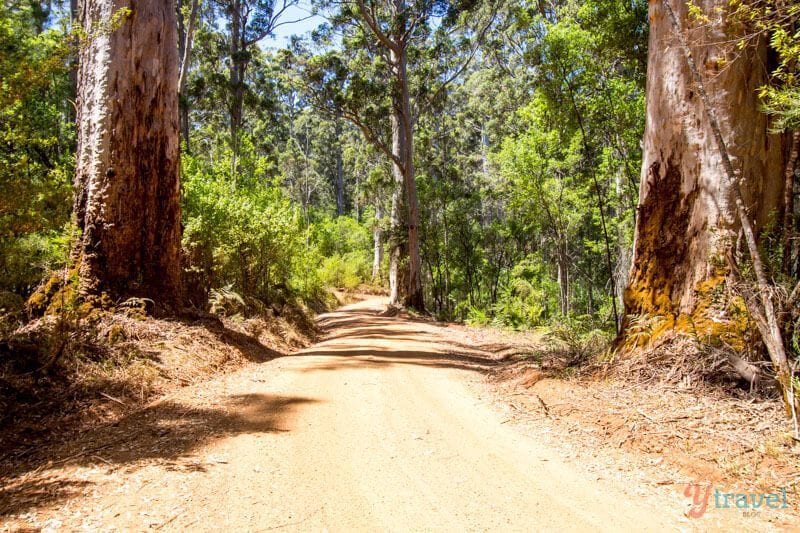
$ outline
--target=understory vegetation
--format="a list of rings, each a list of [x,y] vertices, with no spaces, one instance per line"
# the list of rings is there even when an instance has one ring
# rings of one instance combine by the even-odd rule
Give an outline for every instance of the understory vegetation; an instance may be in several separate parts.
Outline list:
[[[426,298],[437,317],[521,329],[559,322],[614,329],[612,302],[625,280],[612,276],[619,255],[630,247],[640,137],[643,124],[643,81],[647,32],[643,1],[630,14],[623,4],[605,0],[581,6],[565,5],[543,16],[525,4],[492,5],[492,21],[481,42],[459,25],[421,28],[412,73],[419,108],[417,148]],[[289,301],[324,302],[326,287],[353,289],[362,284],[385,284],[388,278],[388,253],[381,254],[375,272],[375,230],[388,250],[392,236],[389,222],[392,182],[390,163],[351,123],[315,105],[319,95],[288,66],[307,63],[318,53],[332,53],[330,36],[318,35],[315,41],[297,42],[290,51],[251,46],[247,51],[245,78],[234,88],[229,76],[231,41],[224,8],[200,2],[183,106],[191,124],[182,157],[185,295],[190,305],[206,307],[212,290],[225,289],[271,304]],[[74,233],[69,218],[74,142],[72,68],[69,14],[53,5],[49,11],[36,2],[5,3],[2,11],[4,92],[4,179],[2,287],[8,299],[27,298],[48,273],[65,265]],[[433,94],[437,81],[428,79],[433,63],[465,61],[480,43],[485,47],[446,89]],[[242,91],[242,119],[238,125],[230,122],[235,89]],[[363,70],[381,60],[377,56],[361,58]]]
[[[645,346],[661,326],[633,315],[624,321],[623,295],[628,279],[640,192],[648,49],[648,2],[641,0],[442,2],[411,3],[405,45],[419,224],[404,220],[406,209],[388,150],[392,135],[389,117],[397,109],[387,52],[356,5],[318,0],[306,6],[326,17],[315,31],[280,48],[269,37],[279,22],[272,2],[179,1],[181,72],[180,92],[183,292],[186,306],[202,310],[223,309],[226,295],[261,310],[299,304],[321,310],[332,304],[328,289],[388,289],[392,251],[403,244],[408,227],[418,230],[424,306],[436,318],[519,330],[544,328],[571,348],[576,362],[605,351],[627,323],[632,346]],[[4,1],[0,13],[0,308],[15,318],[42,281],[66,266],[77,231],[70,217],[74,168],[76,56],[82,37],[70,24],[69,2]],[[779,129],[797,129],[797,21],[776,23],[759,10],[775,58],[773,84],[759,89]],[[772,253],[775,268],[789,283],[797,277],[797,257],[785,259],[786,247]],[[724,332],[703,342],[721,349],[735,348]],[[793,336],[792,359],[799,353]]]

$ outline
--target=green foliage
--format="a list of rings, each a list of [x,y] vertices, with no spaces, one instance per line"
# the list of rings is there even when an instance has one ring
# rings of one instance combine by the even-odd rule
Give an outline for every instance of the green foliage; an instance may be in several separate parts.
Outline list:
[[[367,223],[361,223],[350,217],[344,216],[332,219],[324,220],[314,226],[313,231],[313,241],[316,245],[318,254],[325,258],[320,266],[319,273],[320,278],[326,286],[347,289],[354,289],[361,284],[370,282],[372,273],[372,238]]]
[[[57,26],[46,29],[42,25],[46,14],[35,9],[34,3],[7,3],[0,5],[0,289],[28,295],[50,269],[64,265],[67,253],[67,224],[69,215],[73,161],[73,127],[68,119],[71,109],[67,62],[69,51],[65,29]]]
[[[517,329],[547,325],[561,315],[589,314],[604,328],[609,324],[613,272],[631,245],[644,117],[644,69],[647,41],[646,1],[610,0],[552,3],[545,6],[511,0],[502,3],[408,2],[408,84],[414,117],[414,146],[422,262],[427,297],[436,316]],[[320,0],[316,6],[331,15],[330,25],[316,32],[314,42],[294,40],[290,50],[274,52],[254,45],[270,27],[266,17],[243,28],[254,40],[234,55],[229,2],[201,3],[183,107],[189,114],[189,141],[182,163],[186,291],[192,303],[249,301],[276,304],[295,298],[318,300],[325,286],[353,288],[372,279],[373,230],[383,230],[384,268],[395,236],[388,233],[393,185],[386,149],[391,146],[390,111],[397,80],[388,63],[384,44],[366,25],[356,6]],[[64,232],[69,206],[73,143],[67,31],[24,8],[5,5],[0,13],[0,114],[0,172],[0,214],[2,290],[29,291],[46,269],[63,264],[68,247]],[[394,23],[389,2],[367,2],[387,32]],[[112,22],[96,31],[111,31],[128,15],[121,9]],[[231,116],[240,101],[242,122],[232,129]],[[233,83],[232,68],[239,65],[243,78]]]
[[[547,336],[548,340],[552,341],[554,345],[559,345],[566,356],[568,365],[580,365],[608,350],[611,346],[614,334],[606,329],[598,327],[597,321],[592,316],[572,316],[560,318],[551,324]]]
[[[472,326],[485,326],[491,323],[492,319],[486,310],[476,307],[469,307],[466,311],[465,323]]]
[[[646,1],[597,0],[556,3],[544,9],[516,0],[499,4],[408,3],[419,19],[408,37],[409,86],[415,111],[414,146],[420,214],[419,226],[426,293],[437,316],[520,329],[546,324],[559,314],[587,313],[609,321],[613,269],[626,261],[625,250],[631,246],[644,118],[644,71],[647,40]],[[218,59],[226,54],[228,35],[207,15],[197,35],[197,56],[188,91],[194,120],[192,143],[203,162],[239,195],[266,188],[289,199],[299,220],[291,230],[308,267],[304,276],[318,285],[353,287],[371,278],[373,228],[388,229],[392,184],[385,149],[392,144],[388,116],[395,84],[382,44],[364,23],[357,6],[320,1],[318,7],[330,15],[330,24],[314,33],[314,41],[293,41],[290,51],[274,53],[252,50],[245,86],[244,121],[237,175],[228,175],[226,111],[218,103],[226,99],[228,72]],[[226,236],[218,243],[196,248],[215,250],[203,264],[235,264],[234,239]],[[380,22],[391,20],[388,2],[367,2]],[[384,230],[385,262],[395,236]],[[484,37],[481,52],[475,53],[478,35]],[[238,291],[242,282],[223,276]],[[235,219],[236,206],[223,219]]]
[[[498,300],[492,307],[494,318],[491,324],[502,327],[516,329],[526,329],[540,325],[546,312],[546,296],[543,290],[524,279],[517,278],[501,289]]]
[[[282,303],[294,297],[309,301],[321,300],[324,286],[353,289],[370,278],[372,238],[367,223],[361,223],[350,217],[329,218],[323,214],[309,213],[321,219],[307,227],[301,206],[291,200],[280,176],[266,181],[239,175],[236,186],[230,175],[229,158],[221,157],[215,166],[198,156],[184,155],[184,201],[183,205],[184,223],[183,245],[188,262],[186,266],[187,278],[200,285],[196,304],[212,291],[212,299],[233,301],[225,295],[235,294],[256,298],[265,303]],[[264,168],[263,162],[253,161],[257,156],[244,153],[241,166],[245,168]]]
[[[631,246],[641,158],[640,141],[644,125],[644,71],[647,43],[646,2],[625,3],[614,0],[596,0],[588,2],[555,4],[546,15],[522,2],[509,2],[499,16],[498,31],[487,43],[498,62],[484,57],[449,96],[436,115],[421,121],[417,153],[421,154],[419,187],[423,216],[423,254],[431,264],[431,291],[438,313],[519,330],[545,324],[558,315],[592,314],[603,328],[613,327],[611,298],[619,298],[619,282],[609,283]]]
[[[30,294],[42,280],[45,273],[65,267],[67,262],[72,231],[69,227],[62,230],[56,230],[26,233],[17,238],[0,243],[0,279],[2,279],[2,289],[25,295]]]
[[[297,207],[292,205],[279,186],[266,184],[259,187],[234,187],[227,173],[229,167],[224,159],[219,166],[209,166],[187,155],[184,159],[184,227],[183,245],[189,260],[186,270],[202,274],[206,292],[212,288],[229,287],[234,291],[255,297],[267,302],[284,302],[293,297],[314,298],[322,289],[312,269],[314,254],[305,244],[305,234]]]
[[[341,255],[337,254],[325,258],[320,266],[319,273],[320,278],[326,286],[345,289],[355,289],[361,284],[369,281],[371,274],[371,266],[372,266],[361,251],[353,251]]]
[[[317,245],[319,253],[324,256],[342,255],[352,252],[362,253],[368,260],[372,245],[372,236],[367,226],[348,216],[344,216],[331,219],[324,219],[312,227],[313,240]]]

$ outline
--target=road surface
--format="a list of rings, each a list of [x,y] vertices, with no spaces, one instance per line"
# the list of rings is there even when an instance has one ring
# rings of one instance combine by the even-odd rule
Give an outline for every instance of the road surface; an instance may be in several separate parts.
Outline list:
[[[323,341],[295,355],[252,366],[200,386],[187,388],[139,417],[124,422],[72,460],[37,481],[52,501],[30,519],[44,526],[63,529],[283,531],[665,531],[687,526],[681,509],[655,496],[638,496],[631,484],[596,475],[563,458],[563,451],[515,428],[482,392],[483,371],[493,363],[474,353],[456,329],[419,321],[379,316],[384,301],[372,298],[319,318],[327,337]]]

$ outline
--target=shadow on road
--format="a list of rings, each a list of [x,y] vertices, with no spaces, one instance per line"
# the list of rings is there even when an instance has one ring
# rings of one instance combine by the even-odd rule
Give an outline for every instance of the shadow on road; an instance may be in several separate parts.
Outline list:
[[[335,312],[320,319],[318,323],[327,341],[294,355],[298,357],[327,357],[318,363],[304,365],[300,371],[309,372],[324,370],[331,371],[340,369],[371,368],[393,365],[414,365],[438,368],[449,368],[485,372],[505,361],[505,357],[498,357],[492,351],[443,337],[441,332],[434,330],[438,325],[429,321],[404,317],[384,317],[373,310],[354,309]]]
[[[223,403],[197,407],[197,402],[163,401],[148,408],[130,413],[113,425],[94,429],[66,442],[27,450],[23,459],[19,454],[0,464],[0,517],[23,513],[93,491],[94,483],[62,467],[91,467],[108,468],[110,473],[118,467],[134,468],[155,463],[174,469],[205,472],[213,463],[192,454],[211,442],[231,435],[291,432],[291,422],[299,409],[320,401],[312,398],[259,394],[229,395]],[[318,324],[327,340],[292,356],[299,358],[319,357],[318,361],[310,360],[299,367],[300,372],[331,371],[343,369],[376,368],[405,365],[487,372],[506,361],[498,351],[471,344],[455,335],[443,335],[436,324],[426,320],[384,316],[372,309],[344,309],[319,318]],[[257,340],[226,328],[220,324],[209,324],[209,329],[252,361],[263,362],[282,355],[260,344]],[[202,401],[203,389],[197,388],[197,393]]]
[[[388,347],[365,347],[359,344],[345,345],[338,345],[334,347],[324,347],[317,350],[304,351],[300,356],[315,356],[329,358],[325,361],[315,364],[305,365],[300,371],[307,372],[323,370],[329,370],[364,368],[373,368],[392,365],[413,365],[440,368],[447,368],[485,372],[503,362],[499,360],[494,360],[486,357],[436,351],[407,350]]]
[[[291,421],[300,407],[319,402],[311,398],[257,394],[231,395],[226,402],[213,408],[196,408],[176,402],[167,401],[127,416],[114,425],[90,431],[74,443],[40,450],[23,463],[17,463],[14,471],[0,477],[0,516],[21,513],[64,500],[91,490],[93,482],[54,473],[65,466],[96,466],[113,468],[120,465],[135,465],[140,462],[166,464],[175,468],[206,471],[210,464],[202,457],[186,458],[194,451],[221,437],[241,434],[280,433],[291,431]]]

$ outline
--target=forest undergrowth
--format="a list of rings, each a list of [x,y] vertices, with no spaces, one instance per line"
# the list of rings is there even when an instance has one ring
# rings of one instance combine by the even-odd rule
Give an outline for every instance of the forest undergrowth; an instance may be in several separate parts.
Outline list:
[[[22,457],[53,438],[63,439],[92,427],[112,423],[178,388],[202,382],[217,375],[231,372],[248,363],[260,363],[288,354],[313,342],[317,333],[312,311],[300,302],[273,308],[249,305],[241,296],[230,291],[212,291],[211,312],[188,311],[178,317],[156,318],[145,313],[144,304],[123,306],[82,317],[73,314],[49,315],[32,320],[14,320],[5,315],[3,323],[7,328],[0,340],[0,445],[3,459],[14,460]]]

